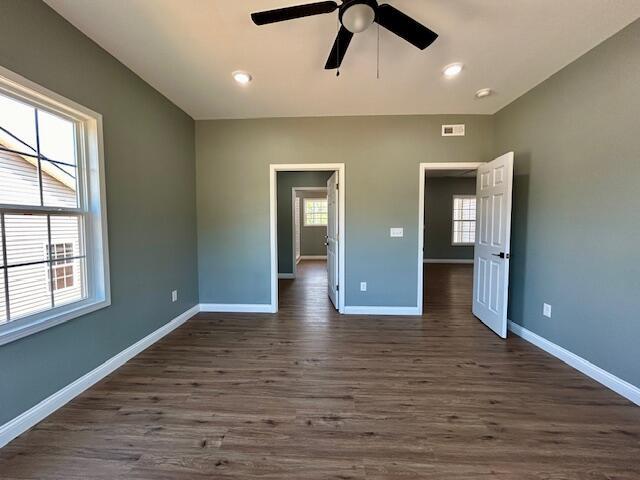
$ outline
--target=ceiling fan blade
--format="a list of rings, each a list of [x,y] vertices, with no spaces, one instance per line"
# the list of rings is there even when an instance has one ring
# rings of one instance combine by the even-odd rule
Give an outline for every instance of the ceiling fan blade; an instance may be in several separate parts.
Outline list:
[[[383,4],[378,6],[376,17],[376,22],[388,30],[395,34],[422,50],[426,48],[434,42],[438,36],[437,34],[407,15],[388,4]]]
[[[284,21],[310,16],[324,14],[333,12],[338,8],[338,4],[332,1],[319,2],[259,12],[251,14],[251,18],[256,25],[262,25]]]
[[[349,45],[354,34],[346,29],[344,26],[341,26],[325,66],[326,70],[339,68],[343,60]]]

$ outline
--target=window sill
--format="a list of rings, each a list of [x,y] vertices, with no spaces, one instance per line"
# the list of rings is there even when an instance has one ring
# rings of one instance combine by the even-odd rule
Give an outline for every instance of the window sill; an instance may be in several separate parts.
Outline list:
[[[4,345],[61,324],[79,317],[101,309],[110,306],[110,299],[89,299],[78,302],[51,310],[22,319],[18,319],[6,324],[0,325],[0,346]]]

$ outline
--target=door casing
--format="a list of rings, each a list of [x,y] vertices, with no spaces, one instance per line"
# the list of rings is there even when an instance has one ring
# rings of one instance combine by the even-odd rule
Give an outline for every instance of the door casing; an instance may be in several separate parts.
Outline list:
[[[418,235],[418,263],[417,286],[417,307],[420,315],[423,315],[423,298],[424,252],[424,217],[425,211],[424,207],[425,197],[425,187],[427,170],[475,170],[486,162],[441,162],[439,163],[420,163],[419,168],[419,202]]]
[[[270,272],[271,283],[270,288],[271,292],[270,307],[269,311],[275,314],[278,310],[278,264],[277,241],[277,172],[292,171],[338,171],[339,185],[338,193],[339,203],[338,213],[339,235],[339,255],[338,264],[339,272],[338,309],[339,313],[344,313],[345,301],[345,254],[346,250],[345,219],[345,194],[347,183],[344,163],[320,163],[312,164],[305,163],[301,164],[270,164],[269,174],[270,186]]]

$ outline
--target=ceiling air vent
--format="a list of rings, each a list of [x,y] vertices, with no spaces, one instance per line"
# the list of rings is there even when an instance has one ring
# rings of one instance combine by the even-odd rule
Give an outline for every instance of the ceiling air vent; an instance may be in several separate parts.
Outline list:
[[[465,136],[465,124],[460,124],[458,125],[442,125],[442,136],[446,137],[449,136]]]

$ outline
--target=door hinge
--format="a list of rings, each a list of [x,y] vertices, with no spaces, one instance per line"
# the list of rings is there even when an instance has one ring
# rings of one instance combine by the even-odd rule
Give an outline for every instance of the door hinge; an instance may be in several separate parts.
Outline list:
[[[336,291],[339,291],[339,285],[336,285]]]
[[[340,189],[339,188],[339,183],[336,183],[336,190]]]

